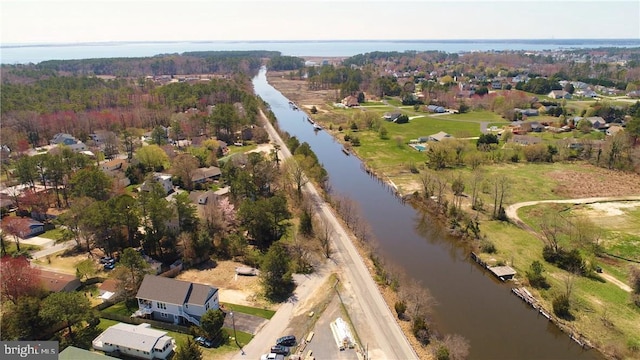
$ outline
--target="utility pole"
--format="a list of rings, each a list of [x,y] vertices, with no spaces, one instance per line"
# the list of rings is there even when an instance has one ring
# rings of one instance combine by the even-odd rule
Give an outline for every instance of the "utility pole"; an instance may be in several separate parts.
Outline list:
[[[236,344],[241,351],[241,354],[244,355],[246,355],[245,354],[237,339],[236,329],[235,324],[235,318],[233,312],[230,312],[231,318],[232,318],[232,322],[234,334],[234,339]]]

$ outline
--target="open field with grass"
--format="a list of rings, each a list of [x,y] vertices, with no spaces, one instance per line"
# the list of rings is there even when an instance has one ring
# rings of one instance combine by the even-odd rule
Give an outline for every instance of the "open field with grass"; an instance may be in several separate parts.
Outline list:
[[[626,354],[627,358],[636,358],[640,353],[632,350],[629,344],[636,344],[640,339],[640,309],[631,303],[630,294],[612,283],[592,278],[571,276],[565,271],[545,262],[542,256],[543,241],[529,233],[509,223],[496,221],[486,221],[481,224],[481,230],[496,247],[497,252],[493,254],[481,254],[481,258],[490,264],[505,263],[517,270],[516,280],[519,283],[527,284],[525,273],[529,268],[531,263],[537,260],[544,265],[544,274],[550,286],[548,289],[536,289],[529,287],[530,291],[548,312],[552,315],[552,302],[555,297],[565,291],[567,279],[571,279],[573,286],[571,301],[571,313],[575,319],[571,321],[561,320],[561,324],[575,333],[586,337],[593,345],[606,351]],[[626,268],[629,264],[609,257],[593,259],[597,265],[602,267],[604,272],[626,282]]]
[[[226,311],[231,311],[248,314],[264,318],[265,319],[271,319],[275,315],[275,311],[271,310],[252,307],[242,305],[227,303],[221,303],[225,310]]]
[[[584,259],[596,266],[602,267],[604,273],[614,277],[624,283],[628,283],[629,268],[636,265],[640,258],[640,202],[618,202],[577,205],[569,204],[541,204],[520,209],[519,216],[534,229],[539,230],[546,214],[553,214],[574,223],[587,217],[596,227],[589,232],[597,234],[605,256],[596,256],[587,248],[581,247],[568,235],[560,236],[560,246],[567,249],[580,248]],[[632,304],[630,294],[611,282],[599,280],[597,274],[592,277],[573,277],[574,286],[573,297],[571,301],[575,320],[565,323],[586,336],[599,347],[613,346],[618,351],[631,351],[630,347],[640,342],[640,308]],[[547,278],[552,287],[548,290],[538,290],[539,296],[549,309],[554,296],[563,291],[566,286],[567,272],[545,263]],[[513,265],[520,267],[528,261],[538,260],[544,263],[541,255],[542,241],[538,240],[536,245],[528,245],[529,251],[518,253],[519,263]],[[503,241],[498,238],[497,246],[500,252],[511,253],[509,240]],[[636,263],[605,255],[610,254],[635,261]],[[640,355],[639,351],[635,353],[632,357]]]

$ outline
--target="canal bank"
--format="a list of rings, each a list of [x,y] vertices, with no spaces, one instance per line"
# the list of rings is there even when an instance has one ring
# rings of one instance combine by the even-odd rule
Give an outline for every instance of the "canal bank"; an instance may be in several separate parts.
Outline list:
[[[433,318],[441,333],[457,333],[469,340],[471,347],[470,359],[600,359],[600,355],[594,351],[585,351],[555,327],[542,319],[512,295],[510,289],[497,282],[468,259],[468,251],[446,233],[430,215],[421,213],[403,203],[388,189],[361,169],[361,162],[353,156],[347,156],[342,152],[343,146],[324,131],[314,131],[303,112],[292,109],[284,96],[268,85],[263,71],[253,80],[256,91],[271,107],[278,120],[279,127],[302,141],[308,142],[329,174],[332,192],[343,194],[357,202],[377,239],[381,255],[391,263],[398,266],[416,282],[428,288],[438,303]]]

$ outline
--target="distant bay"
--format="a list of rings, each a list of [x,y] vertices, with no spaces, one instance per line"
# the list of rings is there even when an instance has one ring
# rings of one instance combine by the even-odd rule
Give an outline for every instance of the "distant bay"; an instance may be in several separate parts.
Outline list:
[[[347,56],[376,51],[397,51],[402,52],[408,50],[424,51],[433,50],[455,53],[478,51],[524,50],[535,51],[582,48],[625,47],[640,47],[640,39],[568,39],[528,40],[357,40],[333,41],[217,41],[185,42],[120,42],[98,43],[56,44],[0,44],[0,63],[5,64],[36,63],[48,60],[57,60],[130,57],[147,57],[162,54],[179,54],[192,51],[268,50],[280,52],[284,55],[296,56],[335,57]]]

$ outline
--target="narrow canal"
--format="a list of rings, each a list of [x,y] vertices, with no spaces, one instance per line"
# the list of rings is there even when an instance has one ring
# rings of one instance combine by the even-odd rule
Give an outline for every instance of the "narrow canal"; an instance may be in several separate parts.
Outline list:
[[[287,98],[267,83],[266,73],[263,68],[253,81],[255,92],[270,105],[278,120],[279,128],[309,144],[329,174],[332,192],[347,195],[358,204],[379,244],[379,250],[385,260],[399,266],[413,279],[429,289],[436,301],[434,317],[438,330],[442,333],[460,334],[470,341],[470,359],[603,359],[596,350],[585,351],[551,323],[510,293],[510,288],[498,282],[469,259],[464,249],[457,244],[455,239],[449,238],[431,218],[400,202],[385,185],[372,178],[361,169],[361,162],[355,156],[346,156],[342,151],[342,146],[324,131],[315,131],[303,112],[291,108]]]

